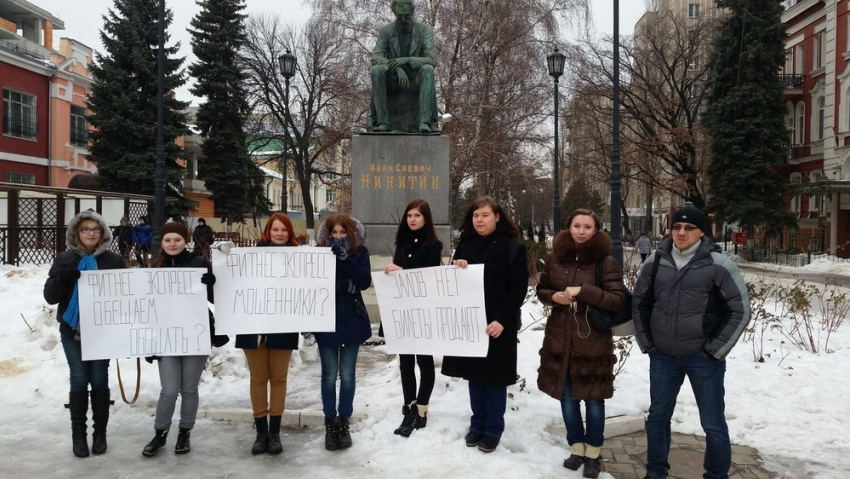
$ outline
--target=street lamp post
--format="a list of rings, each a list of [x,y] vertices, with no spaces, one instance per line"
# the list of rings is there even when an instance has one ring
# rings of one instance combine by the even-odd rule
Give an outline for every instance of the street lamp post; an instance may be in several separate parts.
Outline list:
[[[621,271],[623,271],[623,251],[621,239],[622,224],[621,215],[621,187],[620,164],[620,139],[619,135],[620,115],[619,42],[619,0],[614,0],[613,7],[614,22],[613,27],[613,90],[612,94],[613,104],[613,119],[612,166],[610,182],[611,198],[611,229],[612,247],[611,254],[618,262]]]
[[[154,265],[160,253],[161,239],[160,230],[165,221],[165,186],[166,180],[165,175],[164,142],[163,134],[164,126],[164,48],[165,26],[165,0],[159,0],[158,23],[157,81],[157,105],[155,177],[154,182],[154,199],[155,203],[154,222],[154,230],[155,234],[152,240],[152,262]]]
[[[565,60],[565,55],[556,48],[547,58],[549,74],[554,78],[554,127],[555,131],[554,140],[553,195],[553,234],[557,234],[560,230],[560,187],[559,164],[559,128],[558,124],[559,108],[559,77],[563,75]]]
[[[286,53],[282,54],[278,59],[281,73],[285,80],[285,114],[286,122],[290,118],[289,105],[289,89],[290,79],[294,76],[297,63],[296,57],[291,54],[290,50],[286,50]],[[289,125],[284,124],[286,146],[284,145],[285,151],[282,152],[281,158],[282,182],[281,205],[281,210],[285,215],[288,211],[288,191],[287,176],[289,152],[291,144],[291,139],[289,131]]]

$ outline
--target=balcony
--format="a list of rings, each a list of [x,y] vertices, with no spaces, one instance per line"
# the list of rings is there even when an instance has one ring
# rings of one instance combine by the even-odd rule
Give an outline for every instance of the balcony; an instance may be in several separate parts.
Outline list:
[[[803,83],[805,78],[803,74],[783,74],[785,73],[779,75],[780,78],[784,85],[783,97],[787,98],[795,96],[801,96],[803,93]]]
[[[811,149],[809,144],[791,144],[788,150],[788,157],[789,163],[798,164],[801,158],[804,158],[811,155]]]

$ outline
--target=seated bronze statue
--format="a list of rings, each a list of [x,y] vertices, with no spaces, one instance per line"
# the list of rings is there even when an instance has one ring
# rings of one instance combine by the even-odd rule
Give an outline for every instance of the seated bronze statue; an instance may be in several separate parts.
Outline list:
[[[414,6],[411,0],[393,0],[391,7],[397,19],[380,29],[371,60],[372,95],[369,131],[382,132],[430,133],[436,130],[437,112],[435,86],[436,49],[434,45],[431,29],[426,25],[412,19]]]

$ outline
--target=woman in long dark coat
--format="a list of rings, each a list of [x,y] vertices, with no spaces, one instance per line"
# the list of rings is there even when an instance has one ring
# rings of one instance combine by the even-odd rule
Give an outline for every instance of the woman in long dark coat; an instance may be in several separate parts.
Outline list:
[[[575,471],[584,464],[584,477],[595,478],[599,473],[599,457],[604,438],[605,409],[604,400],[613,396],[613,368],[616,361],[611,331],[599,332],[592,329],[587,318],[588,304],[606,311],[616,312],[623,308],[625,295],[622,277],[616,261],[610,254],[612,242],[608,234],[601,230],[600,218],[589,210],[580,209],[573,212],[568,219],[568,230],[560,233],[553,242],[553,251],[549,256],[537,287],[537,295],[543,303],[553,307],[548,319],[542,349],[537,387],[554,398],[560,400],[571,456],[564,461],[564,467]],[[585,401],[586,417],[586,430],[583,422],[580,406],[581,401]],[[602,261],[601,278],[597,278],[597,264]]]
[[[485,196],[475,200],[465,213],[461,228],[460,242],[451,263],[464,269],[470,264],[484,264],[484,290],[489,348],[486,358],[458,357],[445,357],[442,369],[444,375],[463,378],[469,381],[470,404],[472,410],[469,431],[465,438],[467,447],[477,446],[482,452],[492,452],[498,445],[505,428],[504,417],[507,399],[507,387],[517,382],[517,336],[520,323],[520,309],[527,293],[528,283],[527,251],[518,239],[519,231],[494,198]]]

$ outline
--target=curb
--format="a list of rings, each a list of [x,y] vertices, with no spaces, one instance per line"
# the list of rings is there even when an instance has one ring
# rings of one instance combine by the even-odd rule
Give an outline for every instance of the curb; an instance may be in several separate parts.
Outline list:
[[[616,437],[643,431],[645,427],[645,420],[646,416],[643,413],[638,415],[626,415],[610,417],[606,418],[604,433],[606,440]],[[562,420],[557,421],[546,428],[546,432],[563,437],[566,437],[566,428]]]

